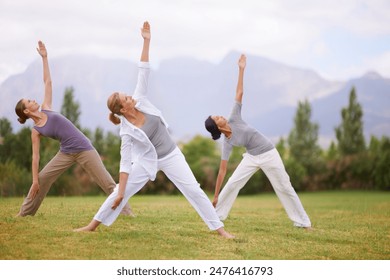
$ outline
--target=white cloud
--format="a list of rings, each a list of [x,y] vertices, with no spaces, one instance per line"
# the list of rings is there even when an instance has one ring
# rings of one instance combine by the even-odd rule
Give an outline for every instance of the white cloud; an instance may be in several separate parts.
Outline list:
[[[199,0],[187,1],[175,0],[163,1],[153,0],[137,1],[115,0],[63,0],[57,1],[35,0],[0,0],[0,35],[4,38],[0,47],[0,60],[2,64],[0,71],[0,79],[13,73],[36,58],[35,47],[37,39],[45,40],[51,55],[55,56],[70,53],[87,53],[107,57],[138,59],[141,40],[138,32],[143,20],[148,19],[152,25],[152,44],[151,57],[155,62],[177,56],[190,56],[200,59],[216,62],[233,49],[257,55],[262,55],[289,64],[312,69],[330,76],[343,78],[353,75],[360,65],[345,64],[343,69],[335,68],[330,70],[322,64],[322,59],[332,60],[332,54],[325,34],[331,30],[337,29],[352,33],[364,40],[369,40],[377,36],[390,36],[390,2],[385,0],[346,0],[312,1],[308,0],[240,1],[227,0],[213,1]],[[372,66],[378,65],[378,72],[387,71],[385,65],[372,62]],[[385,55],[375,52],[370,57]]]

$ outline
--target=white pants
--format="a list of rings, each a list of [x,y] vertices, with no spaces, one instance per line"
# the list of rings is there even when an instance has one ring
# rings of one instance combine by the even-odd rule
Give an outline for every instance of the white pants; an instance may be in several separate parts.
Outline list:
[[[164,172],[166,175],[184,195],[210,229],[211,230],[216,230],[224,226],[217,214],[209,199],[200,186],[193,174],[180,149],[177,148],[165,157],[158,160],[158,169]],[[142,166],[135,162],[132,167],[132,171],[127,182],[124,198],[119,206],[114,210],[110,209],[118,193],[118,185],[100,208],[94,218],[96,220],[109,227],[116,219],[120,213],[121,209],[125,205],[129,198],[139,191],[149,180],[148,174]]]
[[[255,172],[261,168],[268,178],[271,183],[289,218],[293,221],[295,226],[300,227],[310,227],[311,223],[309,218],[304,209],[299,198],[291,184],[290,179],[286,171],[280,155],[276,149],[272,149],[271,151],[255,156],[245,153],[242,160],[220,193],[216,209],[221,221],[226,219],[239,192]]]

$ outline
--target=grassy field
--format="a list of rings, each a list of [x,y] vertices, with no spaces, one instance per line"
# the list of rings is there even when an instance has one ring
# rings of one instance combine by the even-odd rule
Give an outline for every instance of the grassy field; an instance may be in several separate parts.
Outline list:
[[[390,260],[390,192],[324,192],[320,193],[303,193],[299,195],[315,229],[312,233],[293,227],[276,196],[272,193],[253,196],[241,196],[237,199],[230,216],[225,222],[226,229],[236,235],[235,240],[225,240],[209,230],[187,201],[181,196],[145,196],[137,195],[129,200],[137,216],[134,218],[121,216],[111,227],[101,226],[95,233],[75,233],[72,229],[88,224],[106,197],[47,197],[35,217],[15,218],[23,198],[0,198],[0,260],[69,260],[99,260],[103,259],[124,260],[256,260],[260,259],[267,260]]]

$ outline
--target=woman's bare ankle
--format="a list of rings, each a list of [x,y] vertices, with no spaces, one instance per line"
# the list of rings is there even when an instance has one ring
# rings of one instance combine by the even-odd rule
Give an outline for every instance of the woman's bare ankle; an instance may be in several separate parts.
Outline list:
[[[89,232],[87,231],[91,232],[96,230],[95,229],[100,225],[100,222],[95,220],[92,220],[87,226],[79,228],[74,230],[74,232]]]
[[[235,237],[235,236],[231,234],[226,231],[225,231],[223,227],[222,227],[218,229],[217,230],[218,234],[225,238],[230,239],[234,239]]]

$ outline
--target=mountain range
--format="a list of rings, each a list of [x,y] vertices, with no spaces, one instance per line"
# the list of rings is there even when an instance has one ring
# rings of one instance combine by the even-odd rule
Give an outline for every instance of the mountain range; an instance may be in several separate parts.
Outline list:
[[[352,88],[356,90],[358,102],[362,105],[364,113],[364,132],[367,137],[374,135],[378,137],[390,135],[390,80],[374,72],[370,72],[348,81],[330,81],[323,78],[314,71],[291,66],[259,56],[247,55],[247,66],[245,71],[242,116],[250,124],[276,142],[280,137],[287,136],[292,127],[298,101],[308,100],[312,107],[312,121],[319,124],[320,144],[325,145],[335,138],[334,128],[341,123],[341,109],[348,105],[349,94]],[[152,67],[149,83],[149,98],[162,112],[170,126],[170,130],[175,140],[185,141],[198,134],[208,135],[204,128],[204,120],[210,115],[219,115],[228,116],[234,102],[238,71],[237,63],[240,53],[232,51],[219,63],[215,64],[188,57],[179,57],[163,61],[156,68]],[[53,58],[49,61],[53,83],[53,109],[59,112],[63,99],[63,95],[66,87],[73,87],[75,99],[80,103],[81,114],[80,119],[81,126],[93,130],[97,127],[116,132],[116,127],[108,121],[107,97],[114,91],[132,94],[137,80],[137,63],[120,59],[105,59],[97,57],[81,55],[70,55]],[[14,112],[15,103],[22,98],[35,99],[39,104],[43,99],[42,63],[37,59],[22,73],[11,76],[0,85],[0,118],[5,117],[10,120],[15,131],[21,127]]]

